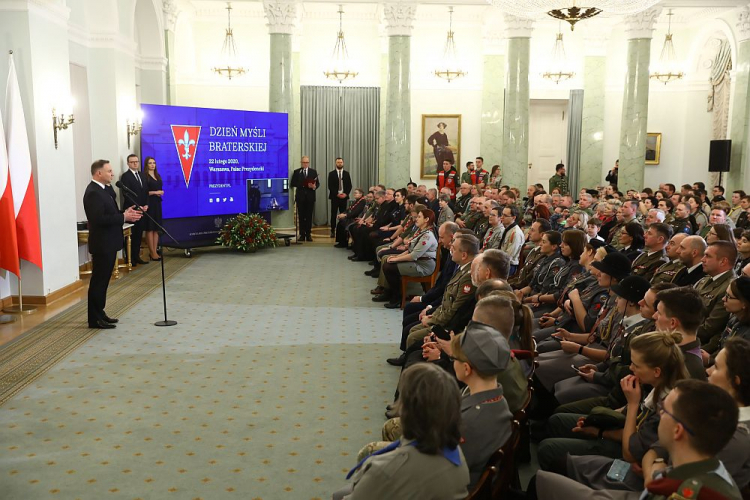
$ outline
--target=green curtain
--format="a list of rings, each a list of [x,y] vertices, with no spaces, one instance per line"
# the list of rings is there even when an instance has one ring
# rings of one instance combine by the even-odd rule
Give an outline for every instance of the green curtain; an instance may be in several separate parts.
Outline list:
[[[328,172],[335,168],[335,157],[343,157],[345,168],[351,175],[353,188],[361,188],[366,191],[377,179],[379,150],[380,88],[372,87],[300,86],[301,110],[301,135],[302,155],[310,156],[311,166],[319,173],[320,187],[317,194],[313,221],[315,225],[328,225],[330,217],[330,208],[327,182]]]

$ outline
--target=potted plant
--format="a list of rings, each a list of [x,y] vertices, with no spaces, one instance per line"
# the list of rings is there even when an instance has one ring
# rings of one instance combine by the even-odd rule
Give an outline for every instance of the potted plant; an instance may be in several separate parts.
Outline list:
[[[228,220],[219,232],[219,236],[216,242],[218,244],[245,252],[254,252],[258,249],[269,247],[275,247],[277,243],[277,238],[274,229],[259,214],[239,214],[235,217]]]

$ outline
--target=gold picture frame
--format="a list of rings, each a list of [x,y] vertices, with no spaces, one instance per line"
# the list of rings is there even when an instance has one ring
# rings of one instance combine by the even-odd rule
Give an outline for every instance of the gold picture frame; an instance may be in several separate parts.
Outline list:
[[[421,178],[433,179],[437,177],[438,168],[442,168],[442,161],[438,165],[437,156],[446,156],[454,161],[454,167],[459,175],[461,171],[460,156],[461,134],[461,114],[422,114],[421,156],[420,174]],[[439,125],[443,125],[442,130]]]
[[[658,165],[660,162],[660,157],[661,141],[662,133],[647,133],[646,147],[645,164],[648,165]]]

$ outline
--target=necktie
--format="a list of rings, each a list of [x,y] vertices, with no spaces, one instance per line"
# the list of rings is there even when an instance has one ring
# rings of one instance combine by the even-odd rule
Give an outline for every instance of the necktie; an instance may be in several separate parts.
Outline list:
[[[137,179],[140,185],[142,186],[142,182],[139,175],[137,171],[134,172]]]
[[[339,192],[343,192],[343,186],[342,175],[342,171],[339,170],[338,174],[339,180]]]

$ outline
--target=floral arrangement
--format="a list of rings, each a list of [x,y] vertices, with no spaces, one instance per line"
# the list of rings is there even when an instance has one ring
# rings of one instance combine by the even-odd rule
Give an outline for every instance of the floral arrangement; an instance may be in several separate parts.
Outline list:
[[[216,243],[228,247],[247,252],[255,251],[255,250],[268,247],[275,247],[277,243],[277,238],[274,230],[262,217],[257,214],[238,214],[237,216],[227,221],[220,231]]]

